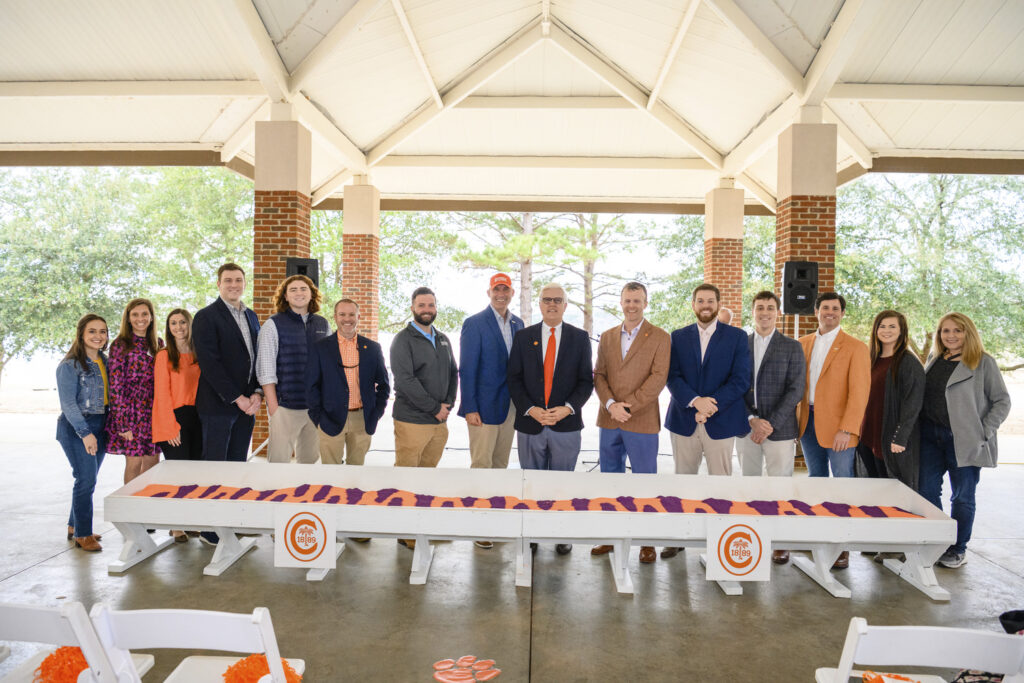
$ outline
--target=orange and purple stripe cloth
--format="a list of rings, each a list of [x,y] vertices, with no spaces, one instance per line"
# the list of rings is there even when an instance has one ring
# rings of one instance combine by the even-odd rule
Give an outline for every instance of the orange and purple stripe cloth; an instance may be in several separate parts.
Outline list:
[[[797,500],[770,500],[736,501],[714,498],[700,500],[679,498],[675,496],[635,497],[630,496],[541,500],[523,499],[511,496],[483,497],[444,497],[389,488],[374,490],[307,484],[289,488],[259,490],[248,487],[232,487],[217,485],[171,485],[151,484],[132,495],[143,497],[215,500],[236,500],[274,502],[468,509],[466,508],[550,511],[588,511],[755,515],[768,516],[809,516],[855,518],[919,518],[921,517],[895,506],[853,505],[845,503],[825,502],[813,505]]]

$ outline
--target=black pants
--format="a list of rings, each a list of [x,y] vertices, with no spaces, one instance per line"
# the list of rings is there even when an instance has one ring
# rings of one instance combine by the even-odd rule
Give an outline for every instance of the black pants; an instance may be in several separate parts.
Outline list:
[[[227,415],[217,414],[203,414],[201,418],[203,441],[203,459],[210,461],[230,461],[245,462],[248,456],[249,446],[256,418],[236,409],[235,412]]]
[[[202,460],[202,428],[197,411],[194,405],[187,405],[174,409],[175,418],[180,426],[180,445],[172,446],[166,441],[157,442],[167,460]]]
[[[857,453],[866,471],[869,478],[887,478],[888,474],[884,459],[876,458],[871,448],[864,444],[859,444],[857,448]]]

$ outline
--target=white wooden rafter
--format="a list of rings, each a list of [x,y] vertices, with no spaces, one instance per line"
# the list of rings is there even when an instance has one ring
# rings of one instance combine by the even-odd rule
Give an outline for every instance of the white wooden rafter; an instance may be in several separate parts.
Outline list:
[[[744,189],[748,192],[773,213],[777,212],[777,201],[774,195],[759,181],[748,173],[741,173],[734,178],[738,184],[742,185]]]
[[[482,109],[505,110],[528,109],[538,110],[613,109],[634,109],[633,105],[619,96],[469,96],[458,105],[458,109]]]
[[[233,25],[241,24],[242,29],[237,39],[250,64],[271,100],[280,102],[288,100],[290,95],[289,75],[271,39],[268,34],[258,11],[251,0],[230,0],[227,6],[234,16],[235,21],[228,21]]]
[[[300,91],[305,82],[331,58],[348,36],[359,30],[388,0],[359,0],[328,32],[292,72],[289,79],[289,87],[291,94]]]
[[[345,162],[347,167],[352,169],[356,172],[364,172],[366,167],[366,156],[334,123],[303,95],[299,94],[292,101],[297,117],[326,140]]]
[[[870,169],[873,164],[873,155],[871,151],[839,116],[826,103],[822,108],[823,120],[827,123],[834,123],[837,127],[837,135],[849,148],[855,160],[866,169]]]
[[[241,152],[255,136],[255,125],[257,121],[265,120],[269,118],[271,106],[269,102],[265,102],[240,125],[226,140],[221,150],[221,162],[227,163]]]
[[[840,10],[817,52],[807,72],[802,93],[802,103],[809,105],[819,106],[826,97],[853,54],[861,39],[872,25],[882,6],[880,0],[845,0]]]
[[[674,62],[682,42],[692,23],[700,4],[701,0],[691,0],[684,13],[683,17],[666,54],[649,96],[646,108],[650,111],[658,101],[661,89]]]
[[[537,45],[543,39],[539,18],[526,26],[499,46],[486,57],[456,79],[454,83],[442,96],[442,108],[430,108],[422,109],[395,129],[367,152],[367,165],[372,167],[422,128],[455,106]]]
[[[751,131],[725,158],[723,171],[729,175],[737,175],[758,159],[770,148],[776,143],[779,134],[792,123],[800,107],[799,96],[793,93],[758,124]]]
[[[833,86],[826,97],[831,101],[844,100],[863,102],[922,102],[991,104],[996,103],[1024,103],[1024,87],[1018,86],[941,85],[864,83],[841,83]]]
[[[708,162],[701,158],[563,156],[505,156],[483,155],[478,156],[462,155],[412,155],[408,156],[392,155],[381,160],[374,168],[457,168],[554,169],[579,170],[595,169],[606,170],[632,170],[709,171],[714,170]]]
[[[415,35],[400,0],[391,0],[391,4],[411,50],[423,76],[433,100],[438,109],[442,109],[444,104]]]
[[[356,175],[350,169],[342,168],[314,190],[311,197],[311,206],[317,206],[330,196],[352,178]]]
[[[789,60],[736,3],[735,0],[704,0],[720,19],[740,33],[762,57],[772,65],[775,70],[789,85],[791,90],[795,92],[802,92],[804,87],[804,77]]]
[[[0,98],[26,98],[101,97],[111,98],[122,97],[194,97],[239,98],[262,98],[267,96],[264,87],[259,81],[241,80],[168,80],[164,81],[106,81],[0,82]]]

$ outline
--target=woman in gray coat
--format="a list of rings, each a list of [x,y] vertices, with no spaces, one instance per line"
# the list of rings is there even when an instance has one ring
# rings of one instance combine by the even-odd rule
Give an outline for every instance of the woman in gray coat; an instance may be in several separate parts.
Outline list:
[[[925,393],[921,423],[920,493],[941,510],[942,477],[948,472],[951,488],[951,517],[957,521],[957,540],[938,561],[947,568],[957,568],[966,563],[966,547],[971,535],[975,512],[975,491],[982,467],[995,467],[997,463],[997,429],[1010,413],[1010,398],[995,360],[985,352],[975,325],[966,315],[950,312],[940,320],[935,336],[934,349],[926,364]]]
[[[894,310],[884,310],[874,318],[870,343],[872,369],[869,399],[862,427],[858,451],[863,469],[869,477],[898,479],[914,490],[918,490],[919,462],[919,436],[918,419],[924,396],[925,373],[914,353],[908,351],[908,325],[904,315]]]

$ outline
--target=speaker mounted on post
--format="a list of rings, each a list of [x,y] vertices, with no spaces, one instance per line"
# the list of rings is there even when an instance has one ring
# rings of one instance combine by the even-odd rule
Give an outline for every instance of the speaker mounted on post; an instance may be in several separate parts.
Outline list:
[[[286,260],[286,278],[295,275],[306,275],[319,289],[319,275],[318,260],[311,258],[288,257]]]
[[[814,311],[814,306],[818,293],[818,263],[805,261],[788,261],[784,263],[783,280],[782,313],[788,315],[811,315]]]

